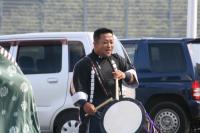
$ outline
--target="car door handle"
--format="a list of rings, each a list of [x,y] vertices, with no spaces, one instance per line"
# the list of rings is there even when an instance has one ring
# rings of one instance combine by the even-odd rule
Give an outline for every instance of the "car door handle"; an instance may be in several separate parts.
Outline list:
[[[58,79],[56,78],[48,78],[47,81],[49,83],[58,83]]]

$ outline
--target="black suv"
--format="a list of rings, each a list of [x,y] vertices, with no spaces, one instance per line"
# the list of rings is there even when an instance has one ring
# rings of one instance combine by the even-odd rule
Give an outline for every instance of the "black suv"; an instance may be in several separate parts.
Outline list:
[[[167,133],[174,133],[178,132],[182,133],[186,133],[194,131],[194,126],[198,121],[200,117],[200,50],[200,39],[156,39],[153,38],[149,39],[122,39],[120,40],[125,48],[133,64],[135,65],[139,80],[140,84],[138,88],[136,88],[136,98],[141,101],[150,115],[162,132]]]

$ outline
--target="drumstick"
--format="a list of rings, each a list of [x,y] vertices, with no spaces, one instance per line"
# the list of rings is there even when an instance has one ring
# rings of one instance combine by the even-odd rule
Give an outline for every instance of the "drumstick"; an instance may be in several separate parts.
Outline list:
[[[115,80],[115,92],[116,90],[115,95],[116,93],[115,98],[117,100],[119,100],[119,90],[118,86],[119,88],[119,83],[117,77]]]
[[[110,102],[114,100],[113,99],[112,97],[102,103],[96,107],[97,110],[104,106]]]
[[[118,100],[119,100],[119,83],[117,78],[115,78],[115,99]],[[115,73],[117,70],[117,66],[115,62],[114,61],[113,59],[111,62],[113,66]]]
[[[97,110],[104,106],[110,102],[114,100],[113,99],[112,97],[102,103],[96,107],[96,111]],[[85,117],[89,116],[87,115],[89,114],[85,114]]]

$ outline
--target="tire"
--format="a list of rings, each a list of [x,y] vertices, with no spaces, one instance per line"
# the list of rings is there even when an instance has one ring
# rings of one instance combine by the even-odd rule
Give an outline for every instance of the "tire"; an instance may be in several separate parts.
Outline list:
[[[177,104],[173,102],[168,101],[166,102],[161,102],[157,104],[151,108],[150,109],[150,115],[151,117],[154,121],[157,127],[160,129],[161,133],[189,133],[190,127],[190,122],[186,114],[182,108]]]
[[[57,123],[54,126],[54,133],[78,133],[79,129],[80,122],[78,118],[77,118],[71,113],[65,113],[67,114],[60,115],[57,119],[55,123]]]

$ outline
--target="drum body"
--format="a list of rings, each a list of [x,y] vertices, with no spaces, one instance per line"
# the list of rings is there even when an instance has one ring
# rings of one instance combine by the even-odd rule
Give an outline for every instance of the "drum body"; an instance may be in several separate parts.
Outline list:
[[[101,128],[102,132],[107,133],[136,133],[141,131],[143,123],[144,123],[145,115],[145,111],[141,103],[134,99],[128,98],[124,98],[118,101],[114,101],[112,102],[104,108],[103,115],[103,116],[101,120]]]

